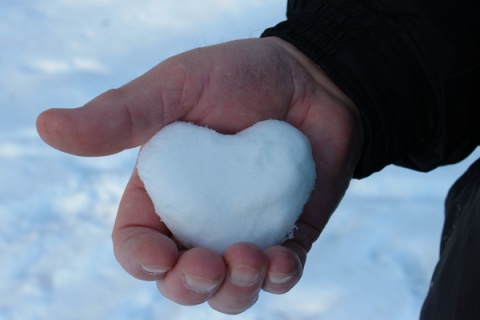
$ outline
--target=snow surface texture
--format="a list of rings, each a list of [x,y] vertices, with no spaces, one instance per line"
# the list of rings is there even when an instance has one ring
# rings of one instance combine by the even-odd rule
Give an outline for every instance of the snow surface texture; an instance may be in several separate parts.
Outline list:
[[[126,274],[114,259],[110,235],[120,197],[135,164],[137,149],[106,158],[79,158],[63,154],[48,147],[38,138],[34,128],[35,116],[46,107],[78,107],[99,93],[127,82],[171,55],[197,46],[217,43],[221,41],[259,35],[262,30],[284,19],[285,3],[277,0],[196,0],[174,1],[143,0],[141,6],[135,1],[119,0],[47,1],[22,1],[4,0],[0,6],[0,204],[0,320],[46,320],[57,319],[80,320],[327,320],[417,320],[438,255],[444,199],[449,187],[480,153],[476,153],[459,164],[441,168],[426,174],[392,166],[364,180],[353,181],[345,198],[309,254],[302,279],[293,290],[284,295],[262,294],[254,307],[235,317],[219,314],[206,305],[183,307],[164,299],[158,292],[154,283],[139,281]]]
[[[315,166],[309,141],[300,131],[285,122],[274,120],[266,120],[258,123],[234,135],[224,135],[207,128],[184,122],[176,122],[165,127],[154,135],[145,145],[140,153],[137,166],[139,174],[154,205],[156,212],[179,241],[187,247],[206,247],[222,253],[233,243],[246,241],[256,243],[260,248],[265,249],[283,242],[292,232],[296,222],[312,190],[315,180]]]

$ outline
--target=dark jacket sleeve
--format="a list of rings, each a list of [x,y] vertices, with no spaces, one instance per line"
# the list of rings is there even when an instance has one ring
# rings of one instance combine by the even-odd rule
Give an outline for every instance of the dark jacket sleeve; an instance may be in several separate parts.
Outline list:
[[[391,163],[422,171],[427,171],[441,165],[457,162],[466,157],[480,142],[480,33],[480,2],[476,0],[372,0],[368,1],[326,0],[298,0],[288,2],[287,20],[265,31],[262,36],[277,36],[291,43],[318,64],[343,91],[353,100],[361,115],[364,133],[364,144],[361,158],[354,174],[355,178],[363,178]]]

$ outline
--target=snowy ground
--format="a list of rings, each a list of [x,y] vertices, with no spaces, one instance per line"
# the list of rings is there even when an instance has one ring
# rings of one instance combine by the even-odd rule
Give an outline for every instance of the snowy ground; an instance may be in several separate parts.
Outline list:
[[[104,90],[118,86],[142,73],[170,55],[198,46],[245,37],[258,36],[263,29],[281,20],[284,14],[284,3],[279,1],[190,0],[174,1],[147,0],[140,2],[122,0],[40,1],[1,0],[0,9],[0,195],[0,319],[90,319],[197,319],[281,320],[285,319],[370,320],[409,320],[417,318],[437,256],[439,235],[441,230],[443,201],[448,188],[478,153],[458,165],[444,168],[425,174],[392,167],[368,179],[354,182],[346,198],[309,256],[303,279],[290,293],[282,296],[263,294],[252,309],[236,317],[221,315],[204,306],[182,307],[169,302],[157,292],[154,284],[133,279],[122,270],[113,257],[110,233],[118,202],[135,160],[136,150],[105,158],[77,158],[52,150],[41,142],[34,129],[35,116],[46,107],[72,107],[80,105]]]

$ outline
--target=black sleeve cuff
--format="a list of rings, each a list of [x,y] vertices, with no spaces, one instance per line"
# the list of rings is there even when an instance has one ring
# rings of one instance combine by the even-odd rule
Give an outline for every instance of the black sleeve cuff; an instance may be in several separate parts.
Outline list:
[[[264,32],[261,37],[276,36],[292,44],[318,64],[347,96],[352,99],[360,113],[364,130],[364,143],[361,158],[354,173],[355,178],[365,177],[391,164],[398,164],[424,172],[444,163],[457,161],[472,151],[472,143],[464,147],[459,154],[446,156],[444,146],[439,146],[438,140],[447,115],[441,112],[441,93],[437,91],[427,61],[416,47],[416,43],[402,23],[398,23],[396,18],[379,12],[367,6],[364,1],[343,1],[347,4],[333,4],[328,1],[310,1],[311,7],[289,14],[289,19]]]

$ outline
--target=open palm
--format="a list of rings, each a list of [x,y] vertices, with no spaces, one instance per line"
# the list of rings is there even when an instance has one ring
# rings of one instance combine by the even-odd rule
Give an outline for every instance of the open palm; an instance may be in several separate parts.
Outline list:
[[[153,134],[169,123],[179,120],[188,121],[214,129],[222,133],[235,133],[263,120],[276,119],[287,121],[305,134],[311,142],[316,165],[317,179],[315,189],[298,222],[294,238],[283,244],[263,251],[251,243],[240,243],[232,245],[223,256],[204,248],[183,249],[176,244],[166,226],[159,219],[135,169],[127,186],[119,208],[113,234],[115,255],[127,272],[140,279],[157,281],[159,289],[165,296],[178,303],[189,305],[208,301],[212,308],[227,313],[240,313],[254,304],[261,289],[276,293],[284,293],[291,289],[300,279],[308,250],[318,237],[346,190],[359,154],[361,142],[359,121],[353,105],[319,68],[289,44],[277,38],[239,40],[186,52],[168,59],[138,78],[118,89],[108,91],[79,109],[50,109],[41,114],[37,121],[37,128],[43,139],[55,148],[77,155],[98,156],[111,154],[144,144]]]

